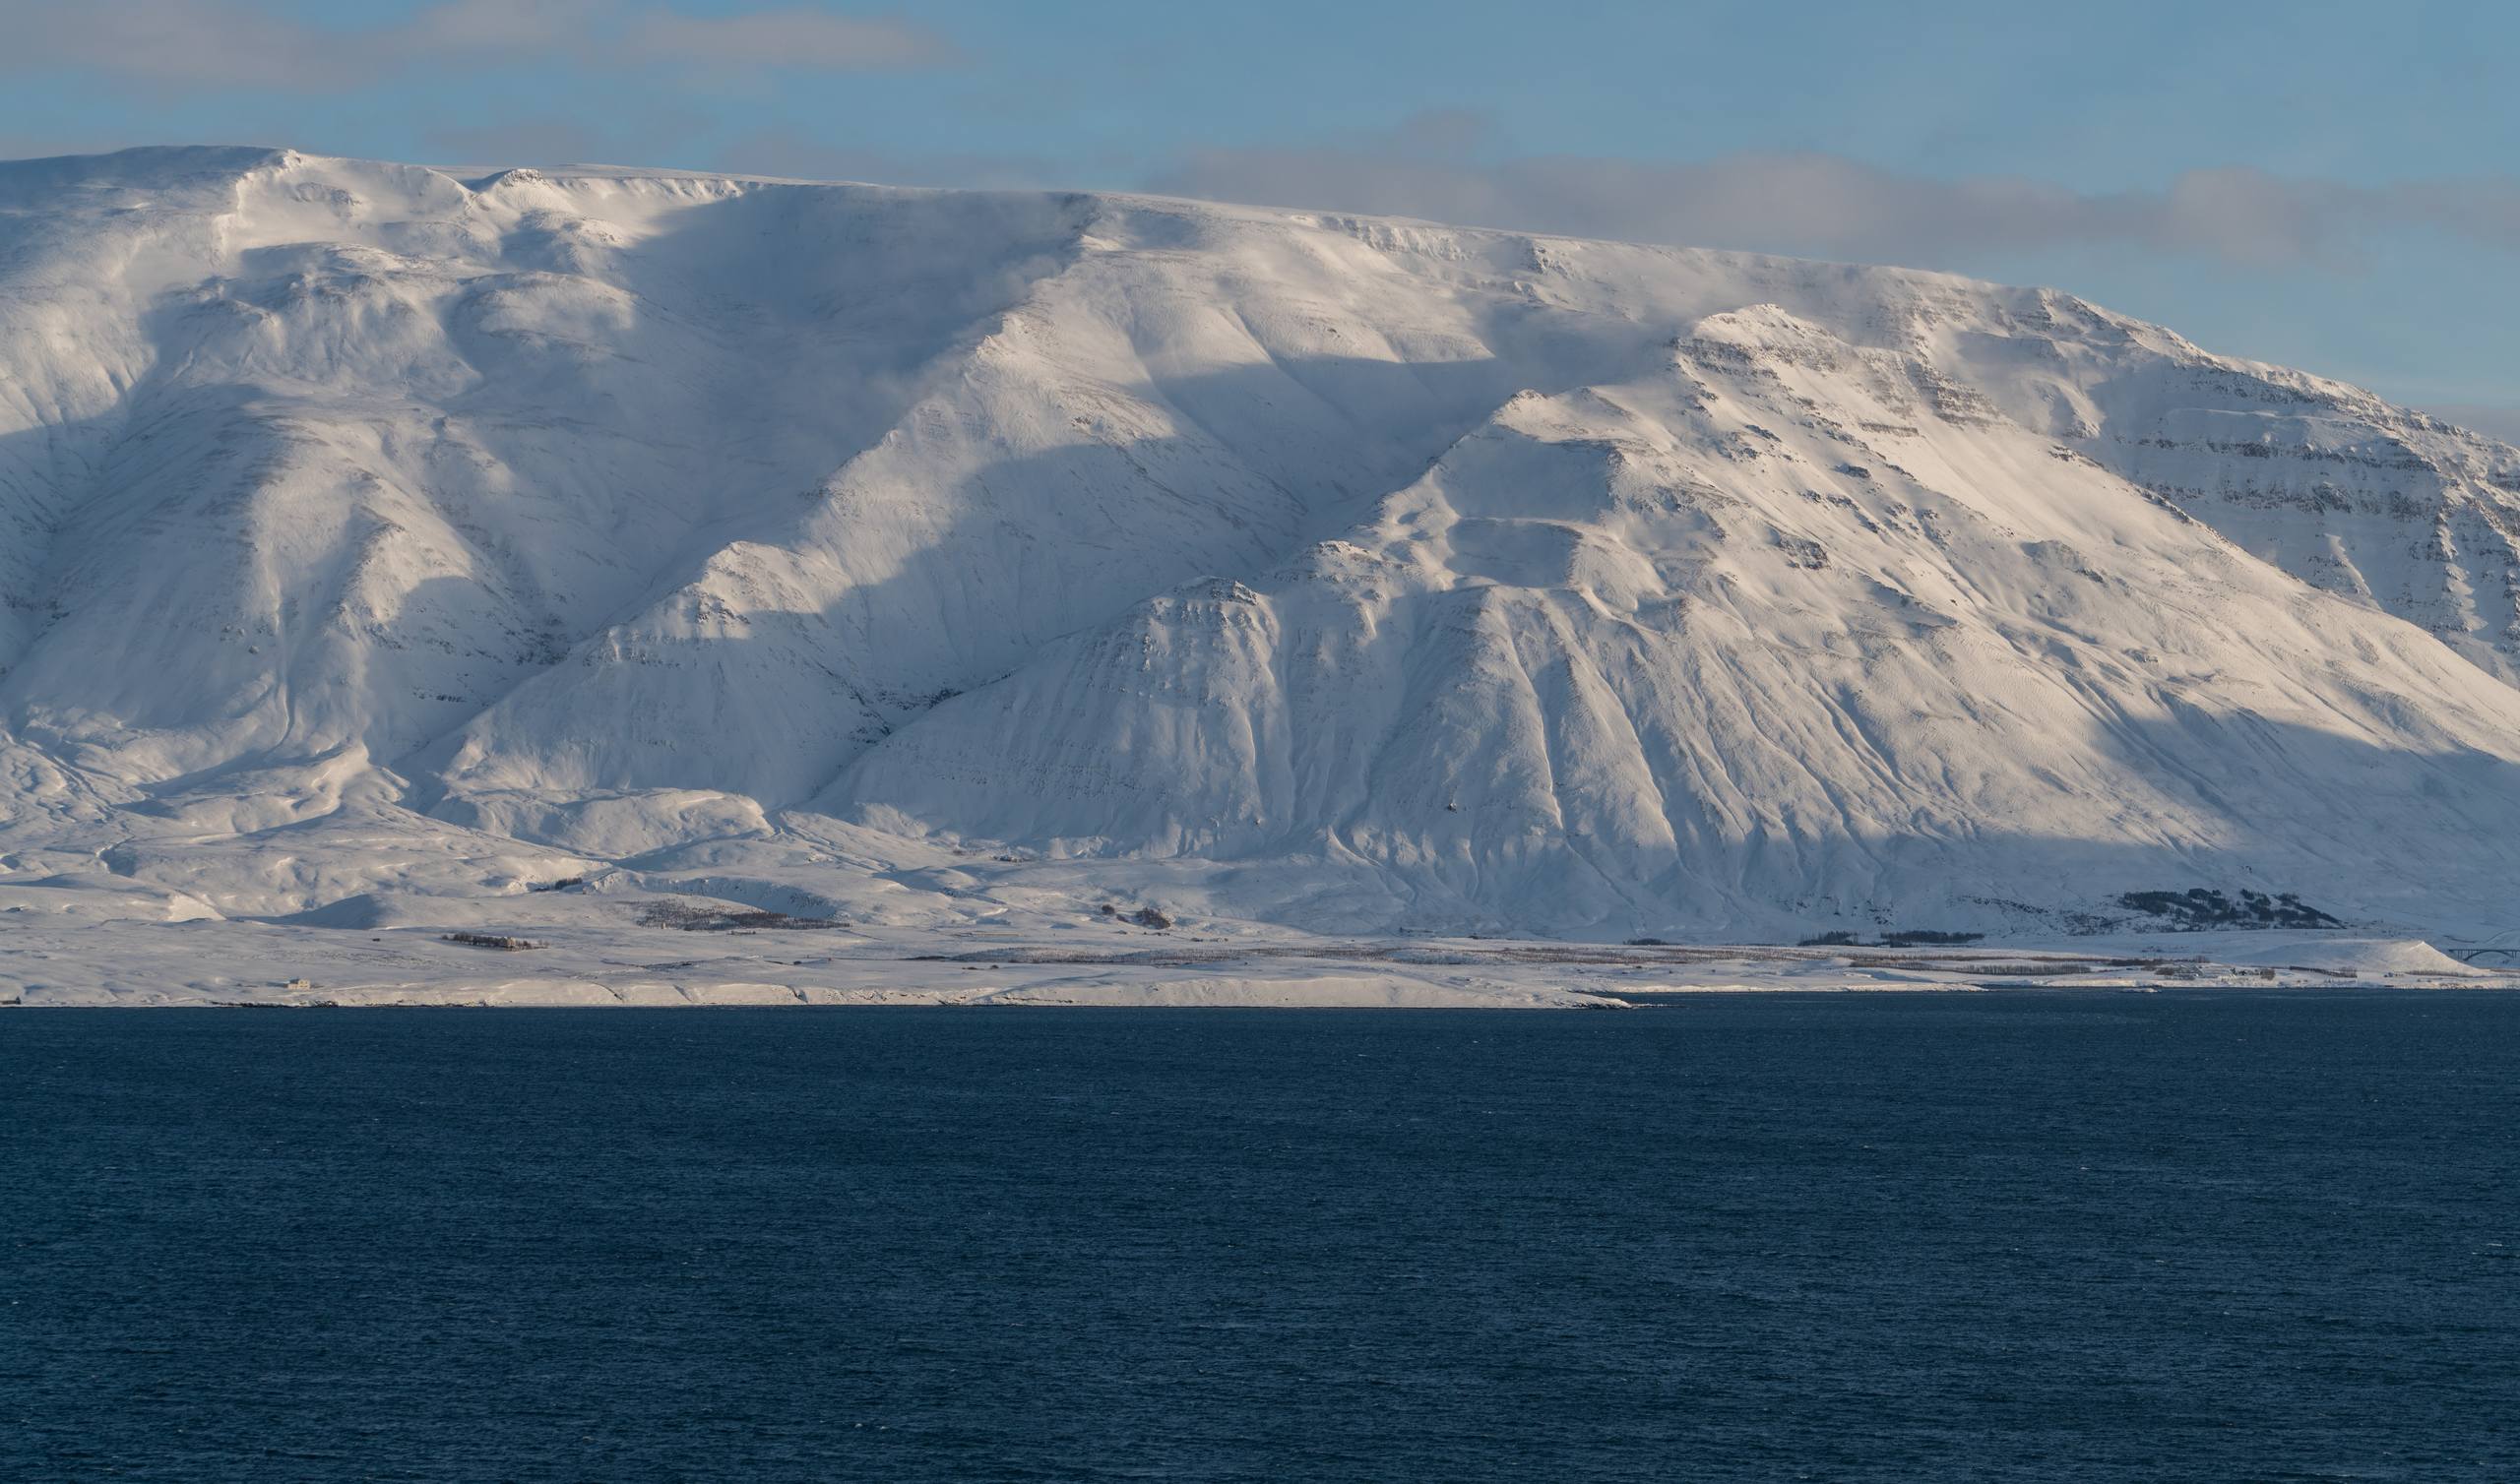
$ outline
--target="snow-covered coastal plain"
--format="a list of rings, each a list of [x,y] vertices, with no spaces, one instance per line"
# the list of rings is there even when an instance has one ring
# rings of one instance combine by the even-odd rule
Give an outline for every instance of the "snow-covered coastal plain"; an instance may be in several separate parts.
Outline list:
[[[1617,1006],[1705,989],[2511,983],[2520,932],[2520,451],[2323,378],[2224,356],[2065,294],[1927,274],[1130,196],[923,191],[608,169],[432,167],[189,147],[0,164],[0,1000],[20,1004],[601,1004],[861,1002]]]

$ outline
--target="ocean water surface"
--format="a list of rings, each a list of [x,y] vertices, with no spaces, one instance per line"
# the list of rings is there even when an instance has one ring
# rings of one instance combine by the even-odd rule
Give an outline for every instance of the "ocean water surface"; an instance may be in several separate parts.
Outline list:
[[[1706,995],[1630,1013],[940,1010],[10,1012],[0,1020],[0,1478],[15,1480],[2509,1480],[2520,1477],[2520,998],[2489,993]]]

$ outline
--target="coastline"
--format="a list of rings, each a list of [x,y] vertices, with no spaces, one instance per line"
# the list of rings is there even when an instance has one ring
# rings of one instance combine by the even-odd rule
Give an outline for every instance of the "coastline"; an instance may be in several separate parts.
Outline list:
[[[1456,1009],[1624,1009],[1693,995],[1789,992],[1961,992],[1988,990],[2520,989],[2520,974],[2467,965],[2417,938],[2312,932],[2161,934],[2122,940],[2011,941],[1907,948],[1735,944],[1606,945],[1545,940],[1318,937],[1247,924],[1219,924],[1209,931],[1137,931],[1091,942],[1070,931],[807,926],[708,932],[608,922],[535,928],[536,938],[495,939],[414,926],[365,931],[262,922],[28,921],[11,913],[0,953],[0,1007],[633,1008],[817,1005]]]

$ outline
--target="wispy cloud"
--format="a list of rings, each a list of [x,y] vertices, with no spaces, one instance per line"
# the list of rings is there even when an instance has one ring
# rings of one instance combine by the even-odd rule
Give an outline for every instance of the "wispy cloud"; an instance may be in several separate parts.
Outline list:
[[[499,123],[437,127],[426,131],[425,139],[442,154],[444,162],[539,165],[597,162],[609,155],[606,137],[575,120],[560,118],[532,118]]]
[[[234,0],[0,0],[0,70],[81,68],[138,83],[311,93],[346,92],[409,68],[444,63],[746,70],[877,71],[950,66],[959,55],[948,38],[914,21],[802,7],[699,15],[623,0],[441,0],[391,26],[318,26]]]
[[[713,167],[737,173],[816,180],[839,180],[925,186],[999,188],[1038,186],[1055,180],[1056,166],[1039,155],[955,152],[910,152],[831,144],[788,128],[767,128],[738,136],[715,152]]]
[[[640,109],[580,112],[541,111],[474,117],[424,126],[418,131],[432,164],[536,165],[601,163],[636,166],[654,164],[687,152],[690,140],[717,127],[718,121],[706,101],[677,89],[645,99]]]
[[[2283,177],[2245,166],[2190,170],[2161,190],[2090,193],[2023,176],[1940,179],[1890,171],[1826,154],[1738,154],[1685,162],[1572,156],[1498,155],[1474,115],[1424,115],[1392,132],[1340,146],[1200,150],[1153,175],[1151,189],[1214,199],[1375,213],[1578,235],[1739,248],[1931,266],[2030,249],[2124,246],[2259,267],[2352,267],[2374,231],[2420,225],[2501,250],[2520,251],[2520,179],[2496,177],[2367,186]]]
[[[786,67],[830,70],[911,69],[948,65],[960,59],[957,50],[940,34],[899,19],[854,17],[802,8],[696,18],[663,12],[648,13],[629,26],[622,39],[625,49],[644,58],[752,67]]]
[[[326,73],[346,39],[246,7],[210,0],[94,0],[85,4],[63,4],[50,0],[0,0],[0,31],[10,35],[10,44],[0,51],[0,66],[17,72],[76,66],[151,83],[214,81],[241,88],[286,87]],[[326,78],[324,88],[346,86],[352,78]]]
[[[418,11],[404,25],[373,33],[430,55],[463,55],[507,50],[540,53],[581,49],[598,29],[617,19],[619,7],[608,0],[441,0]]]

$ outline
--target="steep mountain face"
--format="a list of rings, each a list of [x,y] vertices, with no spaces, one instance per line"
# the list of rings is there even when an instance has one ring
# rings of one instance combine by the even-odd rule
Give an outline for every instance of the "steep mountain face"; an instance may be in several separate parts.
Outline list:
[[[867,875],[957,841],[1058,894],[1116,879],[1198,895],[1217,912],[1339,924],[1764,936],[1887,925],[2071,930],[2126,918],[2128,895],[2201,888],[2285,894],[2358,919],[2490,927],[2520,846],[2520,453],[2321,379],[2225,358],[2066,296],[1918,274],[1122,197],[923,192],[609,171],[457,173],[258,151],[171,150],[0,165],[0,841],[12,868],[175,883],[233,913],[322,912],[352,897],[500,892],[605,860],[673,863],[747,842],[812,872]]]

